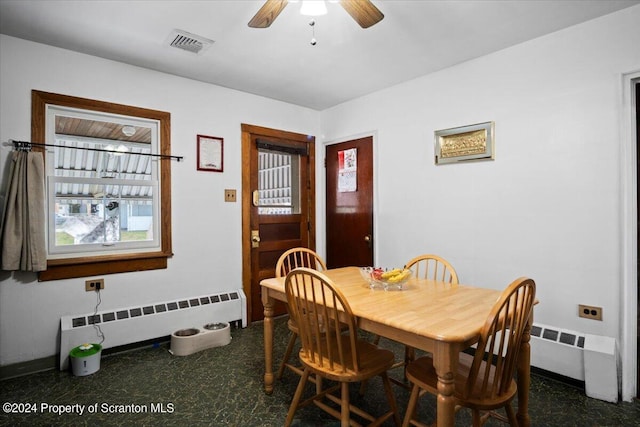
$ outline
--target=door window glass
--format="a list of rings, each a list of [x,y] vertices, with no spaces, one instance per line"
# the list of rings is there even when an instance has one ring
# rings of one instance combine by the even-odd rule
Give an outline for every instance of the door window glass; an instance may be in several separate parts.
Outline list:
[[[284,215],[300,213],[300,155],[280,152],[271,150],[259,149],[258,154],[258,179],[259,183],[258,188],[259,199],[258,204],[258,213],[262,215]]]

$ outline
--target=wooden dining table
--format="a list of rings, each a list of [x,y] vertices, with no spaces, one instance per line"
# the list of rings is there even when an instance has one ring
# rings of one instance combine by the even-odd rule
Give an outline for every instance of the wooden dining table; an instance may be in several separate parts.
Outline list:
[[[478,341],[481,329],[491,309],[502,293],[498,290],[464,285],[453,285],[448,283],[412,277],[399,291],[387,291],[379,289],[371,289],[356,266],[325,270],[325,275],[332,280],[344,295],[357,319],[359,328],[412,347],[432,353],[438,378],[437,415],[437,427],[454,426],[455,416],[455,405],[453,395],[455,387],[454,374],[457,368],[459,353]],[[283,278],[270,278],[261,281],[264,310],[264,338],[265,360],[264,388],[267,394],[272,393],[274,385],[273,360],[273,317],[275,300],[286,301]],[[529,426],[528,405],[528,395],[530,380],[530,349],[529,345],[531,318],[524,335],[517,371],[518,393],[518,408],[517,417],[520,426]]]

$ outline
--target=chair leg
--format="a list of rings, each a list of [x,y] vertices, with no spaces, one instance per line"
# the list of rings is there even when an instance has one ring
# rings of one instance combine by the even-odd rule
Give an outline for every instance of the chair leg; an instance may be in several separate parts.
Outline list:
[[[414,348],[409,346],[405,346],[405,367],[411,362],[415,360],[415,350]]]
[[[304,369],[303,373],[300,380],[296,390],[285,421],[285,427],[289,427],[292,422],[299,403],[301,398],[308,378],[310,373],[309,369]]]
[[[386,396],[389,403],[390,409],[393,413],[394,423],[397,427],[401,425],[401,421],[398,410],[396,401],[391,387],[391,383],[387,372],[383,372],[380,376],[382,377],[384,387]]]
[[[380,335],[375,335],[372,342],[373,344],[378,345],[380,341]]]
[[[505,408],[509,422],[510,426],[518,426],[518,423],[516,415],[510,402],[508,402],[505,406]]]
[[[342,382],[341,385],[341,427],[350,427],[350,413],[349,390],[349,382]]]
[[[360,396],[364,396],[365,392],[366,392],[367,380],[365,380],[361,382],[359,390],[359,394]]]
[[[482,424],[482,419],[480,411],[476,409],[473,409],[472,412],[472,426],[475,427],[481,427],[483,423]]]
[[[410,398],[407,407],[404,420],[402,426],[405,427],[409,427],[410,423],[415,417],[417,402],[420,390],[420,388],[418,385],[414,384],[412,388]]]
[[[285,354],[281,363],[277,375],[277,379],[281,379],[283,375],[285,367],[290,359],[295,344],[297,339],[298,334],[291,332],[290,338],[286,349]]]

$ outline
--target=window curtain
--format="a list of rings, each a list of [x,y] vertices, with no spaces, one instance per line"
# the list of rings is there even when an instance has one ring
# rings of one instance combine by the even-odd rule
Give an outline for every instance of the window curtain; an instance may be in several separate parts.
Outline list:
[[[0,228],[1,270],[41,271],[46,270],[45,209],[44,161],[42,152],[31,152],[17,150],[12,152],[12,157],[10,161],[6,195]]]

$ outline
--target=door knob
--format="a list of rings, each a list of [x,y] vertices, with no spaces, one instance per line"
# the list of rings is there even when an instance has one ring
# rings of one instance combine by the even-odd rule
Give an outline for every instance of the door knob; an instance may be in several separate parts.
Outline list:
[[[259,247],[260,240],[259,231],[260,230],[251,230],[251,238],[252,248],[255,248]]]
[[[364,240],[367,244],[370,249],[372,246],[372,238],[371,234],[367,234],[364,238]]]

